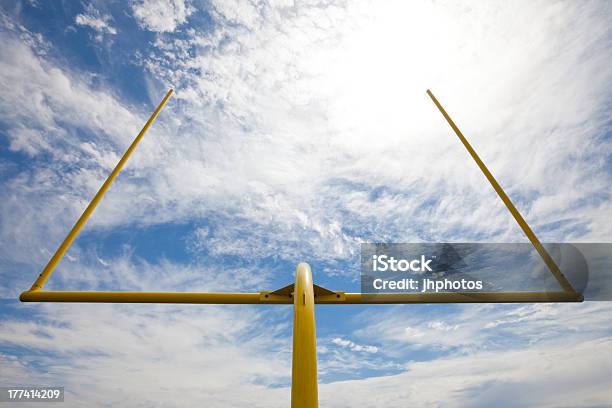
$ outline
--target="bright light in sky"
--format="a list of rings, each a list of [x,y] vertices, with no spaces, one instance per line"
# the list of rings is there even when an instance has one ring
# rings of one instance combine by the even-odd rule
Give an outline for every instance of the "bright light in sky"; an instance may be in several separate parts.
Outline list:
[[[321,82],[314,86],[330,99],[331,118],[345,137],[349,133],[361,136],[358,140],[360,147],[369,148],[367,141],[386,144],[396,143],[410,131],[423,131],[423,112],[431,112],[423,91],[434,84],[432,80],[446,65],[443,58],[447,52],[436,54],[431,50],[440,51],[438,38],[432,34],[437,27],[447,32],[449,28],[427,25],[431,11],[430,6],[417,3],[399,2],[385,4],[342,25],[337,42],[331,50],[323,53],[323,57],[314,61],[321,71]]]

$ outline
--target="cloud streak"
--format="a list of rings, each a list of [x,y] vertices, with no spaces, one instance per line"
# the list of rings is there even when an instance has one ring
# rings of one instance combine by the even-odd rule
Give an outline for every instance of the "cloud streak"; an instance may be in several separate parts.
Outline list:
[[[96,41],[101,42],[104,34],[117,35],[117,30],[111,23],[112,17],[106,14],[102,14],[92,5],[88,5],[83,13],[79,14],[75,17],[75,23],[80,26],[84,26],[89,27],[97,33],[95,37]]]
[[[186,21],[190,14],[194,13],[194,8],[191,6],[189,1],[181,0],[140,0],[132,2],[132,11],[138,23],[142,28],[157,32],[171,32]]]

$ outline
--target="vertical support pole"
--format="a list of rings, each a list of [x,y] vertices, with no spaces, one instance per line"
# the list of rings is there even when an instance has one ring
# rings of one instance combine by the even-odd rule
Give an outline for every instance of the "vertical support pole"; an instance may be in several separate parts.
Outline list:
[[[294,290],[294,315],[293,338],[292,371],[291,408],[318,408],[318,395],[316,349],[315,319],[314,310],[314,293],[311,269],[307,263],[301,263],[297,266]]]
[[[574,293],[575,291],[570,283],[564,275],[548,252],[541,243],[535,234],[502,188],[468,141],[430,90],[428,88],[427,93],[460,140],[505,205],[520,227],[528,238],[564,291]]]
[[[34,291],[42,289],[44,285],[51,275],[56,267],[99,203],[110,186],[121,171],[128,159],[172,94],[174,90],[170,89],[155,110],[120,160],[75,224],[63,242],[58,248],[33,285],[30,290]]]

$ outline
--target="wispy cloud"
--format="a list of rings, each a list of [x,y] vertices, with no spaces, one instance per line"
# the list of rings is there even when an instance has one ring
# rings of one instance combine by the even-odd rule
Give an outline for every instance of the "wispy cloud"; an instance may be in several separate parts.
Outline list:
[[[133,2],[132,7],[134,15],[140,26],[151,31],[162,32],[171,32],[186,21],[190,14],[194,13],[194,8],[191,6],[189,1],[183,0],[139,0]]]
[[[612,398],[605,378],[612,368],[611,362],[612,338],[607,338],[553,346],[535,346],[527,349],[489,352],[485,351],[465,356],[452,356],[431,361],[409,363],[405,372],[396,375],[323,384],[320,388],[321,405],[333,407],[357,406],[372,407],[401,407],[410,404],[423,407],[431,406],[450,407],[483,407],[492,406],[507,407],[608,406]]]
[[[77,307],[55,305],[51,308],[31,306],[28,311],[41,319],[36,322],[3,320],[0,335],[0,342],[18,350],[21,357],[17,362],[9,355],[1,354],[0,365],[5,380],[13,384],[45,383],[66,386],[66,406],[101,406],[110,404],[128,406],[159,404],[181,405],[193,403],[203,403],[207,405],[242,406],[250,400],[253,406],[287,406],[289,397],[286,387],[290,370],[289,338],[281,331],[286,331],[286,327],[265,324],[271,317],[251,308],[226,308],[211,306],[203,315],[198,307],[91,305]],[[152,386],[158,390],[146,397],[142,392]]]
[[[83,13],[76,15],[75,19],[75,23],[80,26],[87,26],[94,30],[96,33],[95,37],[96,41],[101,42],[104,34],[108,34],[117,35],[117,29],[111,24],[112,18],[110,15],[100,13],[93,5],[89,4]]]
[[[374,353],[378,352],[378,348],[376,346],[366,345],[361,345],[354,342],[350,340],[337,337],[332,339],[330,342],[341,347],[345,347],[353,351],[370,353]]]
[[[92,220],[92,226],[110,227],[136,221],[140,224],[206,219],[224,226],[210,229],[200,247],[226,254],[290,258],[312,256],[332,262],[355,257],[360,240],[522,240],[521,233],[422,91],[430,85],[443,101],[544,240],[602,240],[610,236],[609,172],[602,166],[609,154],[604,111],[608,73],[605,56],[607,27],[594,6],[556,8],[541,4],[474,7],[470,10],[444,5],[410,5],[397,3],[369,9],[367,5],[292,8],[265,6],[257,8],[260,29],[244,30],[251,22],[233,9],[217,8],[219,24],[203,29],[191,26],[181,37],[161,36],[140,60],[152,74],[177,87],[177,95],[131,161],[128,170]],[[56,164],[44,167],[47,177],[59,177],[66,163],[81,163],[65,184],[35,185],[52,198],[77,194],[81,204],[88,200],[111,164],[145,120],[147,112],[126,105],[113,95],[90,86],[86,77],[34,56],[25,45],[8,39],[6,82],[14,90],[4,96],[11,148],[33,155],[51,152]],[[64,204],[49,209],[65,216],[64,227],[78,214],[79,204],[67,213]],[[510,13],[516,16],[504,25],[478,25],[501,14]],[[400,15],[413,16],[413,24],[397,22]],[[78,129],[86,131],[91,140],[83,140]],[[418,23],[431,18],[431,27]],[[454,69],[448,70],[448,61],[455,61]],[[139,206],[128,205],[139,196]],[[44,170],[34,167],[31,177]],[[432,38],[426,47],[420,39]]]

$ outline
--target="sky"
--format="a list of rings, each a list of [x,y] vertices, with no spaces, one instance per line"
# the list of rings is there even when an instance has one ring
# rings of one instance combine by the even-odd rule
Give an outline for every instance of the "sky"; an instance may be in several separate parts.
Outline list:
[[[543,242],[612,242],[611,5],[605,1],[308,1],[160,0],[56,2],[1,0],[0,11],[0,385],[64,385],[67,406],[139,406],[281,407],[290,404],[292,310],[290,306],[23,304],[16,299],[31,284],[168,89],[176,91],[47,284],[48,290],[247,291],[273,290],[292,282],[297,262],[310,262],[316,283],[334,290],[359,291],[359,259],[361,242],[528,242],[424,91],[432,89]],[[578,304],[317,306],[316,315],[320,405],[324,406],[521,407],[612,407],[612,307],[607,301]]]

